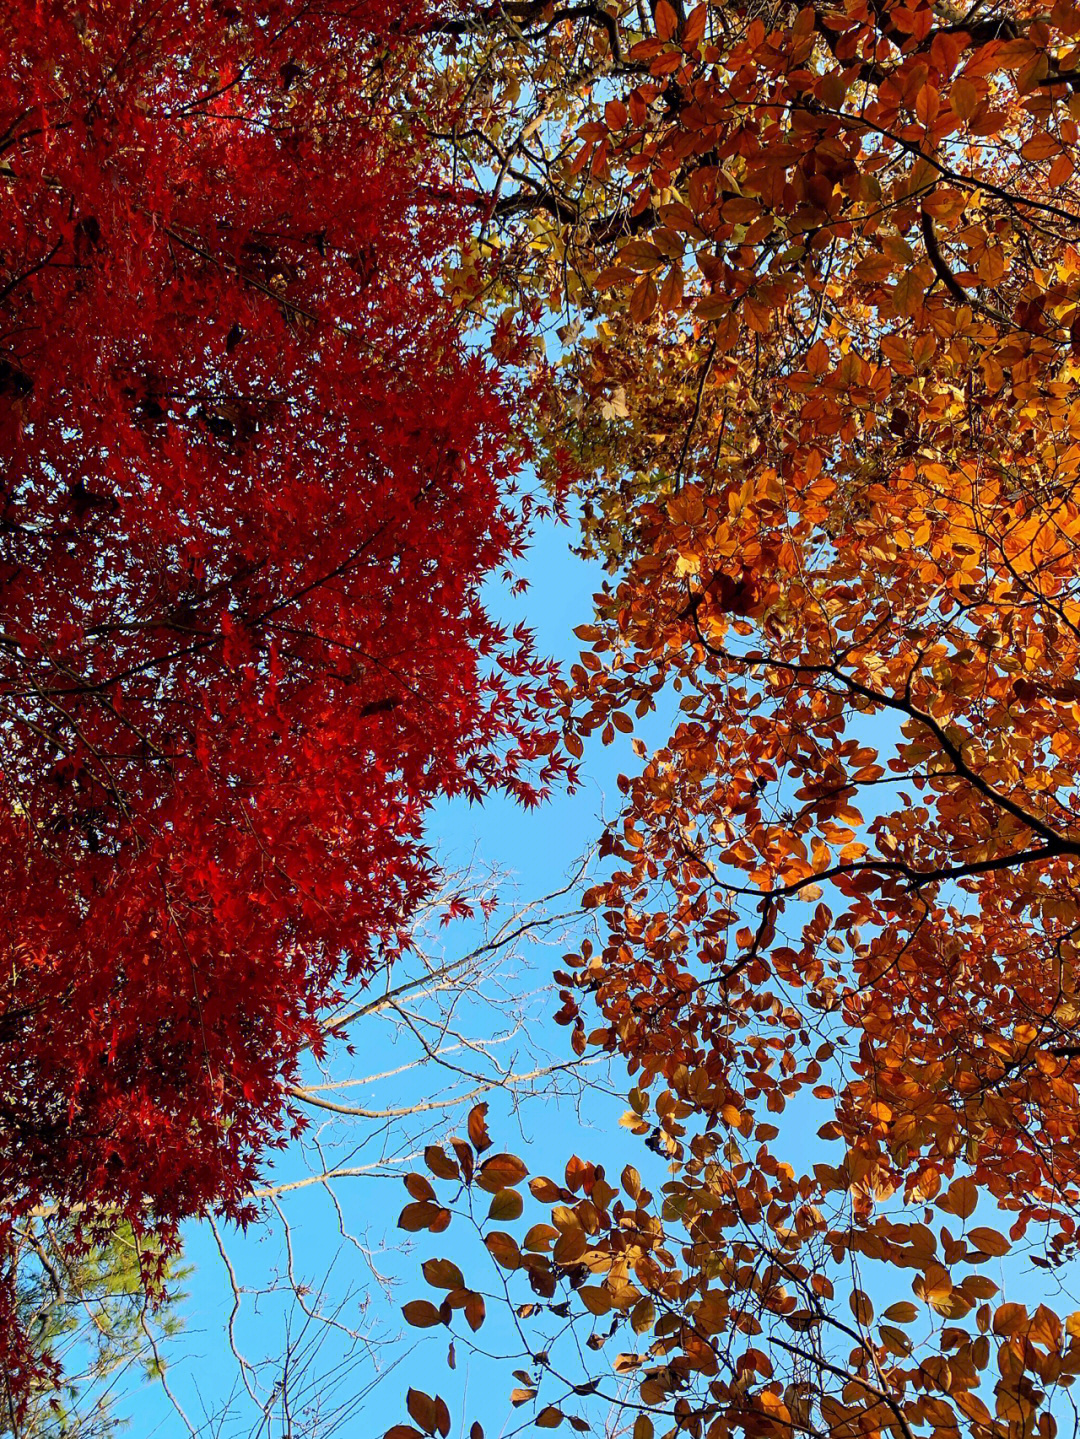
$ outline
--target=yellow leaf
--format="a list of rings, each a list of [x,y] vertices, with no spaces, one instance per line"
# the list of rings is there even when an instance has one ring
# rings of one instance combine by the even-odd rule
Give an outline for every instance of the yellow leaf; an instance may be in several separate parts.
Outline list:
[[[585,1286],[578,1291],[578,1297],[590,1314],[598,1317],[608,1313],[612,1306],[610,1293],[602,1286]]]

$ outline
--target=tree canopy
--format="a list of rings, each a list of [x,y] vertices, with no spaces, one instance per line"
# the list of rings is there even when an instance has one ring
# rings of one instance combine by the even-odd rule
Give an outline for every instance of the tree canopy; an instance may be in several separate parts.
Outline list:
[[[77,1244],[101,1243],[117,1221],[167,1236],[180,1219],[212,1207],[243,1220],[260,1157],[299,1123],[287,1092],[304,1049],[324,1043],[323,1018],[339,981],[389,961],[435,876],[422,825],[435,797],[503,790],[531,804],[556,768],[536,702],[548,676],[523,635],[506,636],[485,610],[481,585],[519,551],[523,515],[508,489],[523,452],[512,434],[514,400],[495,367],[467,344],[439,272],[462,227],[439,160],[416,117],[443,113],[401,36],[415,20],[406,4],[280,1],[82,6],[19,0],[0,15],[0,606],[0,946],[0,1244],[21,1217],[55,1208],[76,1218]],[[0,1285],[0,1357],[13,1392],[25,1357],[14,1281]]]
[[[475,1345],[499,1304],[519,1354],[508,1401],[541,1428],[593,1429],[602,1405],[637,1438],[848,1439],[1055,1439],[1080,1362],[1080,1317],[1067,1297],[1080,1201],[1080,547],[1080,8],[990,0],[832,0],[828,3],[519,0],[441,8],[333,0],[71,7],[23,2],[0,21],[2,452],[0,671],[4,767],[0,893],[6,909],[0,1087],[3,1214],[73,1214],[77,1246],[119,1214],[137,1230],[214,1208],[244,1219],[261,1155],[291,1132],[300,1055],[321,1045],[335,987],[393,959],[434,876],[422,825],[436,796],[507,790],[528,803],[592,741],[631,735],[636,759],[585,903],[598,925],[557,972],[572,1051],[611,1056],[629,1074],[627,1159],[618,1184],[589,1153],[529,1182],[529,1159],[497,1150],[483,1106],[407,1180],[406,1232],[480,1231],[495,1282],[474,1278],[477,1256],[429,1257],[404,1319]],[[484,610],[483,580],[519,554],[529,507],[511,508],[507,482],[528,459],[604,577],[576,664],[558,679]],[[392,1439],[451,1433],[447,1399],[413,1389]]]

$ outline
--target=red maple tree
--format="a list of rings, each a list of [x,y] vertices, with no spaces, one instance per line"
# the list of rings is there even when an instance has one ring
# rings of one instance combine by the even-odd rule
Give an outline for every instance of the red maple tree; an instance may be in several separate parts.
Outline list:
[[[547,677],[522,636],[506,637],[485,611],[480,586],[523,539],[505,489],[515,463],[507,402],[497,374],[466,347],[439,273],[457,234],[445,179],[397,98],[421,111],[406,34],[417,21],[398,0],[183,0],[164,6],[129,0],[74,7],[57,0],[14,0],[0,19],[0,736],[0,1241],[19,1214],[43,1203],[169,1225],[212,1204],[241,1217],[260,1155],[293,1125],[282,1091],[304,1049],[321,1043],[320,1015],[340,978],[391,958],[434,869],[421,830],[436,796],[504,788],[531,802],[556,767],[537,704]],[[0,1290],[0,1357],[15,1374],[21,1357]]]

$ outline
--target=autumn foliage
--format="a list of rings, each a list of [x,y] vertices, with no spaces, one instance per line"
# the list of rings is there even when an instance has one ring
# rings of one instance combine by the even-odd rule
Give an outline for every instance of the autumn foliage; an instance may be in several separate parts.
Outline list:
[[[444,174],[408,108],[434,110],[403,34],[419,22],[406,5],[282,0],[78,5],[17,0],[0,15],[0,712],[3,758],[0,798],[0,1239],[34,1206],[74,1207],[89,1231],[106,1215],[166,1227],[211,1205],[243,1216],[260,1155],[294,1126],[282,1092],[304,1049],[322,1046],[325,1009],[339,980],[391,959],[433,874],[421,827],[434,797],[503,789],[531,803],[545,778],[534,699],[546,676],[521,637],[507,638],[485,613],[479,587],[521,544],[505,486],[518,461],[503,382],[462,340],[459,315],[439,277],[461,229]],[[20,1338],[0,1288],[0,1354],[17,1388]]]
[[[531,0],[446,9],[286,3],[145,7],[132,2],[94,9],[21,3],[1,21],[0,168],[3,753],[2,1178],[5,1215],[52,1202],[165,1223],[214,1203],[241,1215],[262,1152],[289,1132],[280,1083],[322,1038],[322,1011],[339,978],[391,958],[431,874],[421,823],[434,796],[504,787],[531,801],[530,762],[552,770],[534,706],[553,696],[570,754],[629,734],[636,756],[586,904],[599,926],[557,973],[572,1051],[608,1054],[629,1073],[627,1166],[574,1155],[554,1180],[495,1148],[482,1107],[407,1180],[406,1232],[479,1231],[494,1282],[428,1248],[406,1321],[472,1342],[503,1302],[520,1352],[509,1403],[542,1428],[592,1429],[602,1404],[633,1437],[1055,1439],[1080,1368],[1080,1320],[1066,1289],[1080,1238],[1080,407],[1080,8],[942,0],[612,5]],[[539,697],[544,672],[486,617],[478,586],[520,543],[504,494],[523,416],[541,475],[581,513],[581,546],[608,574],[570,674]],[[504,360],[532,364],[523,406],[461,341],[463,310]],[[451,1405],[414,1388],[393,1439],[451,1432]]]
[[[635,743],[642,763],[624,780],[625,810],[603,842],[610,868],[588,896],[602,939],[567,957],[562,1014],[580,1053],[594,1045],[626,1062],[633,1080],[625,1124],[665,1165],[654,1184],[630,1165],[618,1181],[587,1155],[530,1187],[542,1207],[511,1232],[524,1174],[485,1219],[485,1168],[464,1145],[431,1153],[402,1222],[439,1231],[460,1211],[477,1223],[516,1308],[521,1358],[512,1400],[541,1427],[588,1429],[610,1404],[637,1439],[666,1435],[1022,1437],[1055,1435],[1080,1365],[1080,1316],[1055,1284],[1077,1252],[1080,1194],[1080,825],[1080,187],[1080,9],[1016,4],[671,5],[514,5],[445,26],[447,64],[461,77],[498,70],[458,148],[473,164],[479,225],[503,244],[505,294],[562,312],[548,395],[547,444],[553,470],[577,469],[586,547],[611,573],[562,699],[570,748],[672,716],[662,744]],[[461,1285],[421,1318],[460,1328]]]

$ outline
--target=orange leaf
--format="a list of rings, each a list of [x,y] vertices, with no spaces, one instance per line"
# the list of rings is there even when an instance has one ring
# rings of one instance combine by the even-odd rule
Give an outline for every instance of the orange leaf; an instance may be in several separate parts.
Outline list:
[[[468,1117],[467,1126],[467,1131],[469,1139],[478,1154],[491,1147],[492,1142],[487,1129],[486,1118],[489,1106],[486,1102],[482,1102],[473,1107]]]
[[[476,1184],[487,1192],[492,1193],[518,1185],[527,1175],[527,1168],[520,1158],[514,1155],[502,1153],[490,1157],[480,1166],[476,1178]]]
[[[671,40],[675,35],[678,28],[678,17],[674,7],[666,0],[658,0],[654,15],[655,24],[658,36],[665,41]]]
[[[629,305],[629,315],[636,323],[643,323],[649,319],[656,310],[658,302],[658,294],[656,285],[651,276],[647,274],[642,277],[632,294]]]

